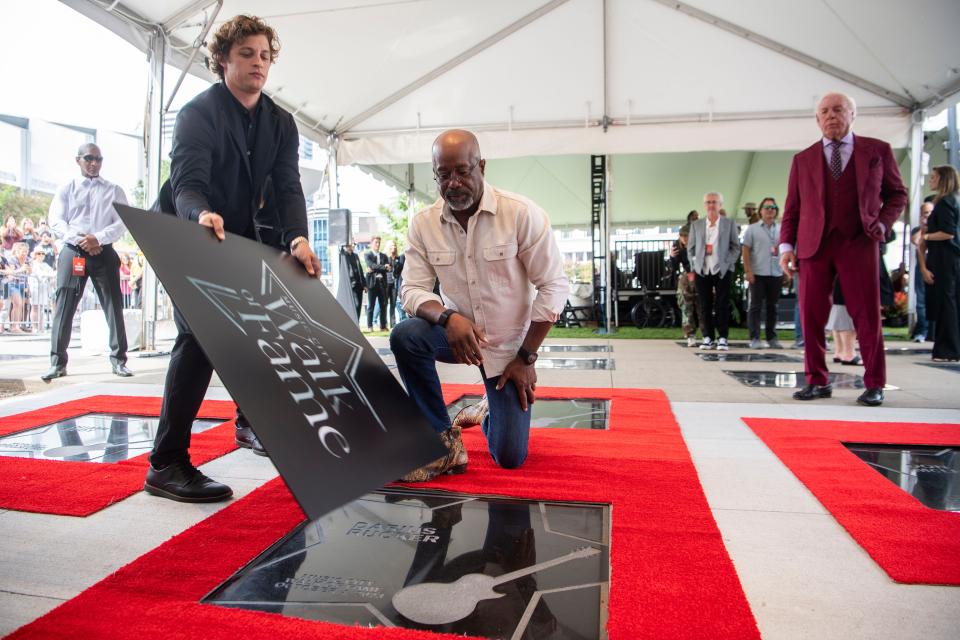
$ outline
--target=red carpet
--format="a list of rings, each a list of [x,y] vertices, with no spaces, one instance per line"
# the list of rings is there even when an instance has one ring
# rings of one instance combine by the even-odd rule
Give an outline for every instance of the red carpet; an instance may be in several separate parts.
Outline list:
[[[127,460],[114,463],[98,463],[20,458],[0,456],[0,508],[57,515],[88,516],[142,489],[148,462],[146,453]],[[0,418],[0,437],[90,413],[110,413],[147,416],[159,416],[161,399],[155,397],[110,396],[93,396],[28,412]],[[230,418],[230,422],[192,436],[191,455],[194,464],[199,465],[221,456],[235,449],[232,421],[236,406],[230,401],[204,401],[199,418]]]
[[[960,443],[960,424],[889,423],[791,420],[743,418],[744,422],[754,431],[888,575],[897,582],[951,585],[960,585],[960,514],[928,508],[889,481],[844,447],[842,443],[901,444],[956,446]]]
[[[425,485],[439,489],[530,498],[611,503],[612,510],[609,638],[623,640],[642,638],[731,639],[759,638],[759,632],[702,491],[695,470],[665,396],[661,391],[539,388],[537,398],[612,398],[610,430],[535,429],[531,433],[530,457],[522,470],[506,471],[493,466],[478,428],[463,433],[471,457],[470,472]],[[280,638],[316,638],[418,640],[461,637],[394,628],[351,627],[282,617],[278,615],[197,604],[200,599],[304,518],[279,478],[150,552],[11,636],[15,638],[119,638],[140,637],[269,640]],[[483,393],[482,386],[452,385],[444,387],[448,403],[466,393]]]

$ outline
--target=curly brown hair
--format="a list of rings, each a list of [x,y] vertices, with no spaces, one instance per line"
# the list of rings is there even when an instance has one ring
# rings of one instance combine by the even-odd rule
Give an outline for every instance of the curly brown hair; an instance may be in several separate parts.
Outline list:
[[[232,47],[248,37],[256,35],[264,35],[269,43],[271,54],[271,63],[275,63],[281,46],[275,30],[258,17],[240,14],[232,18],[221,26],[217,31],[212,42],[208,46],[211,55],[207,62],[209,69],[215,73],[223,80],[225,75],[221,63],[228,57]]]

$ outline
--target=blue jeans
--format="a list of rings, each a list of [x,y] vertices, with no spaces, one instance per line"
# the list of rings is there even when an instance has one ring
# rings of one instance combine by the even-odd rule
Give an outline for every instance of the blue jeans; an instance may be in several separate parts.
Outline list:
[[[447,339],[445,329],[418,317],[411,317],[396,325],[391,333],[390,342],[401,378],[408,392],[432,427],[439,433],[451,427],[451,422],[443,397],[435,362],[456,363]],[[500,376],[487,378],[481,369],[490,409],[481,427],[488,444],[488,449],[495,462],[503,468],[518,468],[527,458],[531,410],[524,412],[520,407],[518,392],[512,381],[508,381],[500,391],[496,389]]]

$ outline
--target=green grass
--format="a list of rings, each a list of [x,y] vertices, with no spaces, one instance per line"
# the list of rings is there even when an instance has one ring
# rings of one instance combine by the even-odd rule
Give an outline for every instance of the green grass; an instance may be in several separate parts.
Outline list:
[[[547,337],[553,339],[599,338],[620,339],[665,339],[680,340],[684,337],[679,327],[667,328],[639,328],[632,326],[624,326],[607,335],[598,335],[594,326],[567,328],[553,327]],[[885,341],[903,341],[908,340],[908,329],[883,327]],[[748,340],[749,336],[747,328],[731,327],[729,333],[729,340]],[[777,334],[782,343],[788,344],[794,340],[794,331],[789,329],[780,329]],[[376,331],[363,334],[369,337],[389,337],[389,331]]]

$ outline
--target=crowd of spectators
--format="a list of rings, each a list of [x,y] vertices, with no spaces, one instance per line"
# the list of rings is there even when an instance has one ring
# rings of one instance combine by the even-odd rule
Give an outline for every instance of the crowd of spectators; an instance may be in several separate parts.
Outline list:
[[[735,265],[712,257],[723,253],[742,265],[744,295],[746,300],[749,347],[753,349],[783,348],[777,337],[778,303],[783,291],[792,288],[799,298],[797,278],[784,273],[778,261],[779,207],[774,197],[766,197],[759,204],[747,203],[744,207],[747,224],[737,229],[737,247],[729,236],[723,247],[718,244],[719,219],[727,217],[721,193],[707,193],[704,200],[709,215],[704,220],[695,210],[689,213],[669,252],[668,267],[677,278],[676,304],[680,311],[682,333],[688,346],[703,349],[727,349],[726,328],[732,306],[726,299],[731,285],[728,281],[736,272]],[[917,342],[934,341],[933,360],[952,362],[960,361],[960,238],[957,232],[960,216],[960,177],[951,166],[933,168],[930,187],[936,194],[927,197],[920,210],[920,225],[911,230],[911,240],[916,252],[915,270],[910,281],[915,293],[917,319],[910,336]],[[856,333],[837,278],[833,288],[833,301],[827,326],[833,337],[833,362],[861,366],[862,360],[856,351]],[[804,344],[798,302],[796,306],[794,348],[802,348]],[[881,265],[880,281],[890,277]],[[697,238],[691,248],[691,234]],[[697,331],[703,336],[698,345]],[[718,212],[711,217],[711,208]],[[691,251],[699,253],[696,260]]]
[[[57,260],[62,243],[55,238],[45,219],[36,220],[26,217],[19,221],[13,215],[5,217],[2,229],[2,247],[0,251],[0,333],[14,334],[44,332],[50,327],[56,284]],[[120,269],[124,308],[138,308],[140,304],[139,290],[142,280],[143,256],[135,252],[120,253],[121,263]]]
[[[682,331],[689,347],[697,346],[697,330],[703,336],[698,348],[728,350],[728,329],[732,302],[730,296],[734,281],[741,268],[747,297],[747,315],[751,349],[782,348],[776,333],[778,305],[782,289],[791,285],[791,280],[779,267],[778,241],[780,229],[778,221],[779,207],[774,197],[766,197],[757,205],[751,202],[744,206],[747,224],[742,228],[727,216],[721,193],[711,192],[704,195],[706,216],[702,218],[696,210],[689,212],[669,253],[669,267],[676,276],[677,287],[676,300],[681,316]]]

